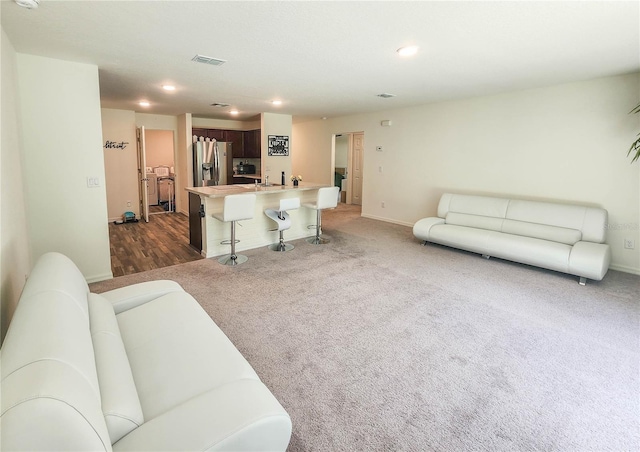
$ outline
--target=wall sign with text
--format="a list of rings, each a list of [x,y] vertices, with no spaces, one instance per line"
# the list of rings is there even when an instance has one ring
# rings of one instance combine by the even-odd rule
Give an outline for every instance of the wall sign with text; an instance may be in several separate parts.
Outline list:
[[[104,147],[106,149],[120,149],[124,150],[130,142],[121,141],[119,142],[106,140]]]
[[[289,136],[268,135],[268,156],[289,156]]]

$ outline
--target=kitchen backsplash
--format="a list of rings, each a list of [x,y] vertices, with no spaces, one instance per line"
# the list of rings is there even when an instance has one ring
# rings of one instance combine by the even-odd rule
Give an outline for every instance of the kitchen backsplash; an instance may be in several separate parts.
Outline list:
[[[238,172],[236,170],[237,165],[241,163],[247,163],[253,165],[255,165],[257,174],[260,174],[260,171],[261,159],[253,158],[233,158],[233,161],[234,173]]]

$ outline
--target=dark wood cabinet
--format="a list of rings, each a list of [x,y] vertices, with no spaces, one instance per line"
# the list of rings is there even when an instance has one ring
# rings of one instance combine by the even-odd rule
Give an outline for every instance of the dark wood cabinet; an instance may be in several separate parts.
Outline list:
[[[244,136],[244,132],[235,130],[224,130],[224,141],[232,143],[232,150],[233,158],[241,158],[248,157],[245,155]]]
[[[189,193],[189,221],[190,241],[190,245],[199,252],[202,250],[202,220],[204,213],[204,204],[203,206],[199,195],[193,193]]]
[[[192,135],[195,135],[199,137],[203,137],[217,140],[218,141],[225,141],[225,130],[216,129],[196,128],[192,128]]]
[[[232,184],[253,184],[257,180],[258,183],[260,183],[262,179],[249,178],[234,176],[232,179]]]
[[[192,128],[192,135],[194,135],[198,137],[207,137],[208,129],[198,128]]]
[[[243,132],[244,136],[244,157],[249,158],[261,158],[261,130],[257,129]]]
[[[192,128],[192,135],[213,139],[223,142],[231,142],[233,158],[261,158],[261,130],[259,129],[246,131],[202,128]]]

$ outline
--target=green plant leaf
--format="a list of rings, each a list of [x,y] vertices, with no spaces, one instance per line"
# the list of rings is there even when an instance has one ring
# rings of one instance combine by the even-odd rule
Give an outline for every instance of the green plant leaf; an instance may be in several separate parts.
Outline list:
[[[637,138],[635,142],[634,141],[628,151],[627,156],[631,155],[634,151],[636,153],[635,154],[632,159],[631,163],[633,163],[640,158],[640,138]],[[637,135],[640,137],[640,134]]]
[[[634,151],[635,153],[632,159],[631,163],[633,163],[639,159],[640,157],[640,138],[637,138],[632,144],[628,151],[627,156],[631,155]],[[640,104],[638,104],[635,108],[630,111],[630,114],[640,113]],[[639,132],[638,137],[640,137],[640,133]]]

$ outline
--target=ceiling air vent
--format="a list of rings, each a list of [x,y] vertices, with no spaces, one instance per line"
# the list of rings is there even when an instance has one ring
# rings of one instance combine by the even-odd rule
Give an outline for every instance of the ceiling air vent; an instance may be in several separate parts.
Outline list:
[[[222,65],[222,64],[226,63],[226,60],[218,59],[206,56],[201,55],[197,55],[192,58],[192,61],[207,64],[218,66]]]
[[[380,93],[382,94],[378,94],[377,97],[384,98],[391,98],[396,96],[394,94],[386,93]]]
[[[216,102],[212,103],[211,106],[215,107],[221,107],[219,108],[228,107],[230,106],[230,104],[217,102]]]

